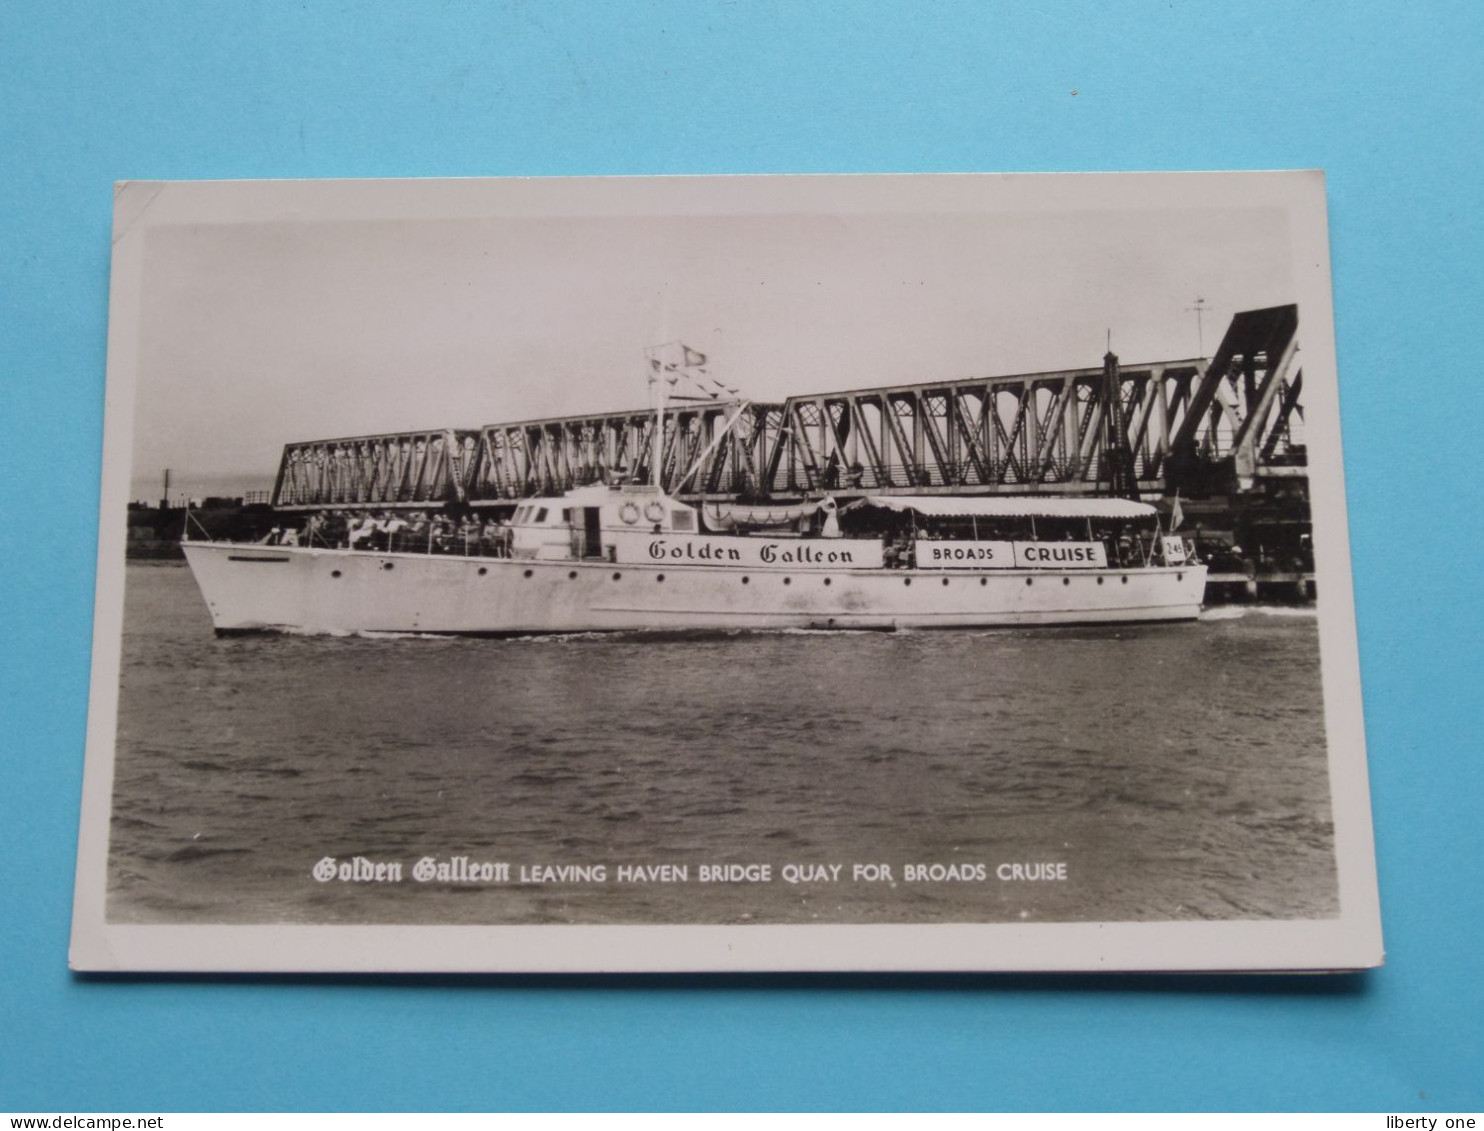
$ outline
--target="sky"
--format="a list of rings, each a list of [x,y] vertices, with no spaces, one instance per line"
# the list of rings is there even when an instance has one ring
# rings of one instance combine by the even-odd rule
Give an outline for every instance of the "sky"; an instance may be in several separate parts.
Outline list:
[[[360,182],[320,183],[315,208],[273,207],[277,186],[259,183],[250,217],[205,197],[186,223],[165,213],[144,232],[130,497],[157,499],[164,467],[172,468],[175,488],[200,496],[268,488],[285,442],[421,429],[452,428],[641,407],[648,403],[644,348],[676,338],[707,354],[711,373],[754,401],[891,384],[1097,366],[1109,341],[1125,363],[1197,357],[1196,298],[1206,300],[1204,351],[1210,354],[1232,312],[1295,301],[1289,212],[1269,201],[1213,189],[1210,176],[1182,182],[1173,174],[1149,198],[1098,177],[1025,178],[1007,197],[995,181],[945,195],[916,177],[834,179],[893,182],[886,197],[845,184],[839,199],[778,182],[819,178],[748,178],[741,194],[631,180],[589,184],[581,207],[568,207],[554,182],[489,182],[489,208],[452,207],[441,208],[436,181],[410,207],[369,218],[353,206]]]

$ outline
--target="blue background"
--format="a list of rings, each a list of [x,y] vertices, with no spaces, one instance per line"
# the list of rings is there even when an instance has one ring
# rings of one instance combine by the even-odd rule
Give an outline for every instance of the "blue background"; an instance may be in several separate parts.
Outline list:
[[[1484,1108],[1481,843],[1479,422],[1484,411],[1478,367],[1481,6],[1473,3],[1046,3],[1038,7],[963,3],[67,3],[0,3],[0,483],[9,545],[0,556],[3,786],[0,790],[0,1109],[60,1110],[617,1107],[1347,1108],[1440,1111]],[[111,184],[117,179],[1315,167],[1328,170],[1344,434],[1368,733],[1389,966],[1371,975],[1335,978],[895,978],[559,980],[74,979],[65,968],[85,721],[103,401]]]

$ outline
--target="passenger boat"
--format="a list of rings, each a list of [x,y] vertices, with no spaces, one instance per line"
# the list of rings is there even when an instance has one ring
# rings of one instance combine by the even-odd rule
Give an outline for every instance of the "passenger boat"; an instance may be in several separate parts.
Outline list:
[[[503,520],[479,523],[452,537],[396,528],[356,546],[311,525],[282,544],[187,540],[183,547],[219,634],[249,631],[364,632],[494,635],[647,630],[848,629],[874,630],[1179,621],[1200,613],[1207,572],[1180,537],[1162,532],[1154,506],[1119,498],[828,495],[787,506],[689,504],[651,484],[616,483],[585,486],[560,495],[525,499]]]

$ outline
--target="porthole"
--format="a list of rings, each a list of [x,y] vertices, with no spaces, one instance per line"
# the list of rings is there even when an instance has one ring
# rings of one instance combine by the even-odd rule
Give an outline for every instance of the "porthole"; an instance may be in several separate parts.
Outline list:
[[[479,576],[483,576],[487,575],[488,571],[487,567],[482,566],[478,568],[477,572]]]
[[[533,576],[533,570],[529,569],[525,569],[523,573],[523,577],[528,579]]]
[[[394,563],[390,562],[384,562],[380,564],[382,569],[388,571],[392,570],[394,567]]]
[[[942,585],[946,587],[949,583],[950,578],[944,577],[942,580]]]
[[[749,584],[750,580],[749,576],[744,576],[740,579],[743,585]]]
[[[571,570],[568,575],[569,580],[575,580],[578,576],[578,572],[574,570]]]
[[[1064,576],[1063,581],[1063,585],[1067,587],[1070,583],[1070,578]]]
[[[1104,577],[1099,576],[1097,579],[1097,585],[1103,585],[1105,581]]]
[[[339,578],[342,576],[342,572],[338,569],[332,571],[331,574],[332,578]]]
[[[1177,581],[1183,581],[1183,572],[1177,572]]]
[[[1129,579],[1126,575],[1121,578],[1122,584],[1128,584]]]
[[[612,576],[612,581],[619,581],[622,575],[621,572],[615,572]]]
[[[987,577],[981,577],[980,582],[981,586],[987,586]]]
[[[823,578],[823,585],[827,586],[831,585],[832,581],[829,577]]]
[[[665,580],[665,575],[661,573],[657,575],[656,580],[661,583]]]
[[[904,578],[904,586],[910,586],[913,580],[909,577],[910,578]]]
[[[783,577],[783,585],[791,585],[791,578],[787,577]]]
[[[1033,579],[1028,576],[1025,580],[1026,585],[1030,587],[1033,583]]]

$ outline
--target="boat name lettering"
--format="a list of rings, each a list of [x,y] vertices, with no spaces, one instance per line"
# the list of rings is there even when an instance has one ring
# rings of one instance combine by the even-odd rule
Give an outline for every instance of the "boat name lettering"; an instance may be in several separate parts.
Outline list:
[[[740,562],[742,558],[739,550],[703,542],[698,546],[690,539],[678,544],[657,538],[649,543],[649,556],[656,560],[687,560]]]
[[[766,543],[760,547],[759,555],[762,562],[766,564],[838,564],[849,565],[854,563],[853,553],[848,550],[822,550],[807,544],[783,548],[779,543]]]
[[[713,536],[673,537],[645,536],[641,547],[636,540],[625,539],[624,532],[614,531],[614,540],[619,549],[619,561],[640,557],[646,561],[716,566],[721,565],[758,567],[880,568],[882,564],[881,544],[874,540],[826,539],[766,539],[750,537],[719,537]]]

